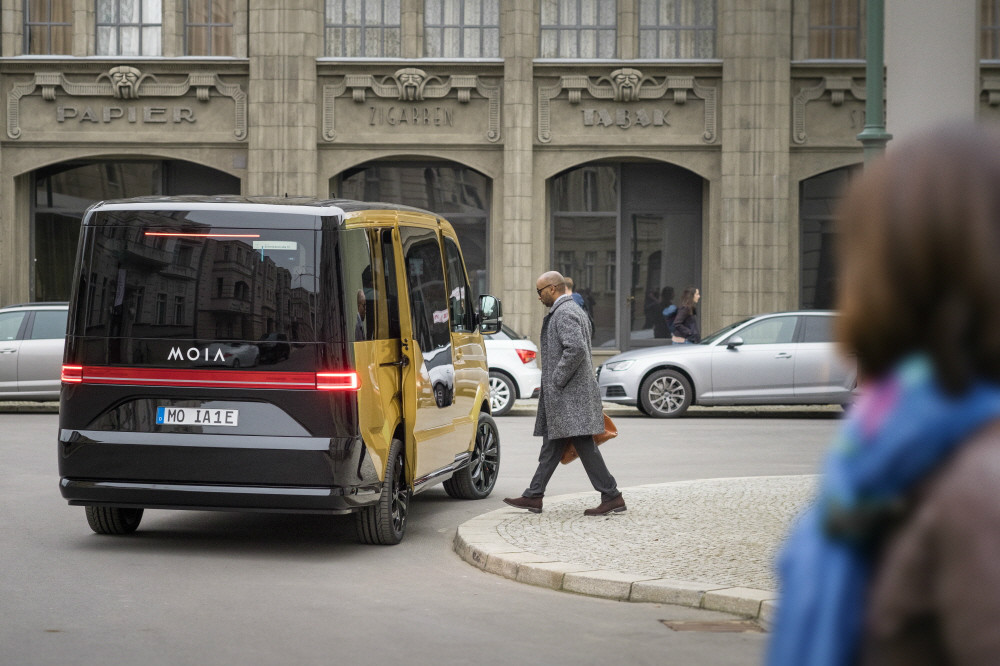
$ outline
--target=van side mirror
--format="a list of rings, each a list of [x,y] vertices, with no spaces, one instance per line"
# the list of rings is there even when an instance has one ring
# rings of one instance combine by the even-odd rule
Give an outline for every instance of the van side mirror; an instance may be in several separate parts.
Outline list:
[[[483,334],[493,334],[500,331],[502,323],[502,308],[500,300],[491,295],[485,294],[479,295],[479,304],[478,323],[479,331]]]

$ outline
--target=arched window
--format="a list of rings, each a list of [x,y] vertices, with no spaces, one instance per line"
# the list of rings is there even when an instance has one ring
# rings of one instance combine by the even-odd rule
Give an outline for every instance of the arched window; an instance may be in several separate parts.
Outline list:
[[[672,287],[677,297],[687,285],[701,286],[703,178],[675,165],[643,163],[593,163],[566,171],[551,180],[552,265],[564,275],[572,278],[594,323],[593,346],[622,349],[665,343],[666,332],[657,323],[665,304],[660,300]]]
[[[835,303],[834,228],[834,211],[842,190],[849,180],[860,171],[860,164],[827,172],[802,181],[800,188],[800,307],[808,309],[832,309]]]

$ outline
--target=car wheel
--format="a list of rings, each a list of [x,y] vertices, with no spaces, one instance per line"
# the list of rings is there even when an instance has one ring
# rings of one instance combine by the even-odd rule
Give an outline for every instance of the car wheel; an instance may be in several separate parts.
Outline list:
[[[444,482],[445,491],[451,496],[460,499],[483,499],[491,493],[498,478],[500,458],[500,444],[498,430],[495,422],[491,416],[485,413],[480,413],[477,428],[475,443],[471,459],[468,465],[454,474],[451,478]]]
[[[404,536],[411,492],[406,482],[403,463],[402,442],[394,439],[389,451],[387,468],[382,484],[380,497],[376,504],[362,508],[356,515],[356,532],[358,540],[365,544],[384,545],[398,544]]]
[[[491,411],[493,416],[502,416],[508,413],[512,408],[516,399],[516,391],[512,381],[507,375],[497,371],[491,371],[489,374],[489,383]]]
[[[692,402],[692,388],[688,380],[679,372],[672,370],[659,370],[648,376],[643,382],[640,389],[641,410],[648,415],[659,418],[670,418],[679,416],[685,412]]]
[[[123,535],[135,532],[139,525],[144,511],[142,508],[128,508],[93,506],[86,506],[86,516],[90,527],[95,533],[111,535]]]

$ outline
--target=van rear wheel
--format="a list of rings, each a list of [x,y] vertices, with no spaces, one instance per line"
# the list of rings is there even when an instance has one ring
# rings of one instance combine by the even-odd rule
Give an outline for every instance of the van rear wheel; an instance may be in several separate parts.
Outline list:
[[[363,543],[377,545],[394,545],[400,543],[404,536],[411,492],[406,482],[403,463],[402,442],[394,439],[389,451],[386,473],[382,483],[381,494],[376,504],[362,508],[356,515],[356,532],[358,540]]]
[[[500,458],[500,446],[498,430],[494,419],[483,411],[479,416],[474,447],[469,464],[443,483],[446,491],[451,497],[462,499],[483,499],[491,493],[498,477]]]
[[[89,525],[95,533],[111,535],[123,535],[135,532],[139,525],[144,511],[142,508],[128,508],[93,506],[86,506],[86,514]]]

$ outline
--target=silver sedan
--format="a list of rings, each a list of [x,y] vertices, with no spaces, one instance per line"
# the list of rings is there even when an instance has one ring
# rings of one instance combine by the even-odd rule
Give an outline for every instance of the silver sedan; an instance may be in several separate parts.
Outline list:
[[[835,314],[829,311],[799,311],[761,315],[728,326],[706,338],[700,344],[681,344],[635,349],[613,357],[597,368],[601,397],[606,402],[634,405],[647,415],[663,418],[680,416],[691,404],[712,405],[847,404],[852,401],[857,382],[856,362],[840,355],[833,341],[832,330]]]

